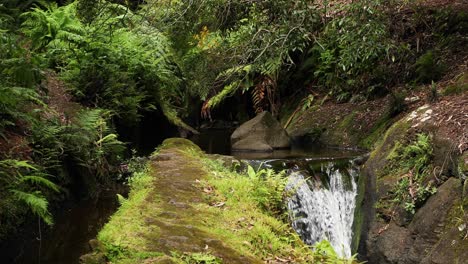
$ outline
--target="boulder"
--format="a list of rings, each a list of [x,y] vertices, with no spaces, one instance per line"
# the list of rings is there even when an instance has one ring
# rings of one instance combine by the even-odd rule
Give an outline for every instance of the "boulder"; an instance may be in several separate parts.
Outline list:
[[[246,122],[236,129],[231,136],[231,144],[233,150],[250,151],[256,151],[269,152],[275,149],[290,148],[290,139],[287,133],[281,125],[270,113],[265,111],[259,114],[254,118]]]
[[[439,187],[437,193],[429,198],[427,202],[416,213],[408,227],[400,226],[394,221],[387,224],[382,222],[374,223],[370,230],[370,233],[367,241],[368,245],[367,250],[368,263],[390,264],[435,263],[439,264],[448,263],[466,263],[461,260],[467,259],[468,253],[465,248],[468,246],[468,240],[463,239],[464,233],[459,231],[457,226],[452,224],[448,218],[453,218],[453,211],[456,204],[460,204],[461,190],[461,184],[459,179],[453,178],[449,178],[446,182]]]
[[[82,255],[80,258],[80,264],[106,264],[107,262],[106,258],[104,254],[105,253],[88,253],[90,254]]]

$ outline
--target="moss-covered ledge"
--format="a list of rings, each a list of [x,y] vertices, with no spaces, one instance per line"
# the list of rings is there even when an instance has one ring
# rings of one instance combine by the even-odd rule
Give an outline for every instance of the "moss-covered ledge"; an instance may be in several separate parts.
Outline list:
[[[165,141],[151,157],[146,170],[134,176],[130,182],[131,190],[128,199],[123,199],[121,207],[99,233],[97,238],[102,246],[96,248],[94,253],[85,258],[87,264],[105,259],[111,263],[258,263],[283,261],[298,263],[311,263],[314,259],[314,254],[298,237],[286,223],[272,216],[271,212],[261,208],[258,197],[266,193],[259,193],[255,180],[235,173],[224,167],[222,162],[211,160],[194,144],[184,139],[173,138]],[[265,186],[279,187],[269,183]]]

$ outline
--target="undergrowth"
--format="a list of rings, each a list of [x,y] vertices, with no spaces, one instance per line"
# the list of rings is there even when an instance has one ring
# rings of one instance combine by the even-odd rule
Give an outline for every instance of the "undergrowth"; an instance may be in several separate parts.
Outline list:
[[[409,213],[414,214],[416,210],[425,202],[428,197],[435,193],[437,189],[434,183],[431,179],[432,165],[431,167],[433,153],[432,144],[432,139],[430,135],[421,133],[417,135],[416,139],[406,144],[397,142],[388,156],[389,164],[385,169],[388,175],[392,175],[392,177],[398,177],[398,181],[394,188],[390,191],[390,196],[385,198],[390,204],[380,203],[380,207],[386,207],[394,211],[394,206],[398,205],[402,206]]]

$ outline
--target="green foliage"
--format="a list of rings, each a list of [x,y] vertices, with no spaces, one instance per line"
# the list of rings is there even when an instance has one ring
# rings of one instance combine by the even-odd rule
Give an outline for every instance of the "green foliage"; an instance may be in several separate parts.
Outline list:
[[[34,105],[38,107],[44,105],[37,92],[32,88],[40,81],[41,77],[39,66],[41,62],[40,56],[36,54],[32,54],[22,46],[19,36],[7,30],[0,29],[0,77],[2,81],[0,85],[0,136],[4,136],[3,132],[5,128],[15,126],[17,121],[21,120],[26,123],[31,121],[33,111],[25,111],[25,107],[30,107]],[[5,22],[5,28],[11,23]],[[0,17],[0,26],[2,21]]]
[[[36,122],[33,126],[32,144],[34,151],[34,157],[37,161],[41,162],[44,167],[56,172],[61,163],[65,162],[67,158],[73,161],[80,166],[88,170],[90,177],[96,177],[104,181],[108,180],[110,174],[116,172],[115,164],[121,161],[122,153],[125,148],[124,144],[117,139],[117,136],[108,125],[108,121],[111,116],[110,112],[99,109],[94,109],[90,110],[81,110],[69,125],[62,124],[56,120],[50,120],[45,123],[41,122]]]
[[[51,190],[55,192],[59,192],[59,187],[54,183],[48,179],[47,180],[48,175],[43,173],[36,167],[32,165],[27,161],[10,159],[0,160],[0,192],[9,191],[14,199],[26,205],[29,210],[38,216],[50,225],[53,224],[52,217],[47,208],[48,206],[48,202],[42,192]]]
[[[27,121],[31,121],[32,117],[29,113],[25,112],[23,108],[34,103],[42,103],[39,98],[37,94],[34,90],[28,88],[14,87],[0,87],[0,118],[1,116],[0,125],[0,136],[4,137],[3,130],[7,127],[14,127],[17,120]]]
[[[416,209],[431,195],[435,193],[437,189],[428,179],[431,169],[432,154],[433,152],[431,138],[429,135],[423,134],[418,134],[415,141],[405,146],[398,142],[396,144],[393,150],[390,154],[388,158],[390,162],[390,172],[398,175],[402,175],[394,189],[392,190],[391,201],[395,204],[402,204],[406,211],[414,214]]]
[[[431,103],[436,103],[439,97],[439,93],[437,87],[437,85],[432,81],[430,89],[430,91],[427,96],[427,100]]]
[[[171,21],[169,28],[173,31],[175,27],[186,34],[184,40],[169,33],[175,44],[188,43],[181,51],[183,55],[183,69],[194,81],[188,84],[188,89],[199,94],[202,99],[210,98],[206,104],[206,110],[216,106],[224,99],[240,90],[245,91],[260,83],[266,78],[271,79],[274,85],[268,88],[273,96],[269,99],[270,111],[274,112],[278,100],[279,90],[275,87],[282,67],[291,68],[293,61],[290,53],[304,50],[310,40],[310,32],[318,23],[318,12],[306,1],[301,0],[289,1],[265,1],[258,3],[239,1],[226,1],[210,0],[200,4],[179,3],[174,5],[168,4],[162,4],[164,12],[154,12],[160,21]],[[194,15],[198,17],[193,24],[187,24],[182,20]],[[180,14],[180,20],[173,21]]]
[[[424,54],[418,58],[414,66],[415,68],[415,73],[416,77],[415,78],[416,82],[425,83],[430,83],[434,81],[438,81],[442,75],[444,67],[437,61],[433,52],[434,51],[429,51]]]
[[[285,192],[284,192],[287,182],[287,178],[284,171],[278,173],[271,169],[259,169],[255,171],[252,166],[247,164],[247,175],[251,180],[253,184],[253,195],[261,208],[270,213],[277,216],[281,216],[286,212],[285,203],[284,205]]]
[[[179,254],[175,253],[174,256],[175,258],[180,259],[183,263],[192,264],[218,264],[222,263],[222,260],[208,253],[191,253]]]
[[[73,15],[75,6],[71,5],[59,8],[55,3],[48,5],[46,10],[41,9],[40,7],[36,7],[27,12],[24,13],[20,16],[26,21],[22,24],[23,32],[30,38],[32,42],[33,49],[38,50],[44,49],[50,43],[58,39],[74,43],[81,42],[83,39],[82,34],[84,33],[81,25]]]
[[[395,48],[388,35],[388,30],[385,23],[385,15],[380,11],[380,1],[369,1],[365,0],[343,5],[336,11],[345,13],[346,15],[336,17],[327,23],[316,42],[308,52],[309,57],[304,64],[317,65],[313,68],[314,76],[318,79],[320,83],[333,92],[339,101],[348,100],[352,93],[357,93],[361,92],[368,93],[373,91],[367,91],[363,89],[367,86],[374,85],[379,85],[369,83],[373,71],[376,70],[376,63],[380,61],[395,61],[392,52]]]
[[[50,5],[45,11],[38,7],[24,14],[23,30],[31,39],[36,50],[45,52],[50,66],[61,69],[63,79],[72,86],[74,95],[79,101],[88,106],[104,108],[113,111],[115,117],[120,119],[127,123],[138,122],[142,111],[154,111],[159,104],[163,112],[174,124],[187,128],[186,124],[178,117],[179,113],[173,105],[183,105],[187,98],[182,89],[182,79],[179,73],[179,68],[174,59],[169,41],[155,28],[149,27],[147,23],[140,23],[142,18],[134,14],[125,7],[105,1],[98,1],[93,8],[98,8],[97,16],[90,21],[80,22],[77,15],[86,1],[81,1],[61,7]]]
[[[356,263],[356,261],[357,255],[353,255],[350,259],[344,259],[339,257],[336,253],[333,247],[329,241],[325,239],[313,245],[313,247],[316,254],[323,256],[320,260],[320,263],[329,264],[337,264],[335,263],[349,264]]]
[[[404,147],[397,147],[390,158],[391,160],[396,161],[401,165],[403,169],[412,170],[415,174],[420,174],[424,172],[430,164],[432,158],[432,154],[433,150],[430,136],[426,134],[418,134],[415,142]]]

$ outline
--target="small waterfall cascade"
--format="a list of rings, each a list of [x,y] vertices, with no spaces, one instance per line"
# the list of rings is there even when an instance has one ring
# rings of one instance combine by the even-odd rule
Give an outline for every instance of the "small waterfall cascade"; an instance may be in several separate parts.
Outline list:
[[[349,166],[345,169],[335,168],[333,161],[321,165],[320,172],[307,174],[309,173],[302,171],[294,171],[289,175],[287,188],[293,195],[288,199],[287,204],[293,227],[305,243],[311,245],[324,239],[328,240],[339,256],[347,258],[351,257],[351,245],[353,234],[352,229],[356,199],[357,191],[357,185],[358,169]]]

